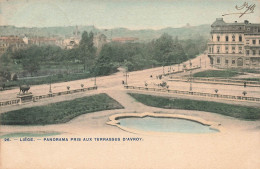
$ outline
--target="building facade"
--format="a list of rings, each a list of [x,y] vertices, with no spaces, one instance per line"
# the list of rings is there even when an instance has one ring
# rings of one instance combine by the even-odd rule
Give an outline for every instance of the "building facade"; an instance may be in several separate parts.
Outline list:
[[[21,37],[15,36],[3,36],[1,37],[0,38],[0,56],[5,53],[5,51],[9,48],[13,51],[23,48],[27,47],[26,46],[26,44]]]
[[[246,20],[242,23],[235,22],[233,23],[227,23],[221,18],[217,18],[215,22],[211,26],[211,39],[208,45],[208,57],[210,58],[210,62],[213,67],[220,68],[260,68],[260,24],[254,24],[250,23]]]

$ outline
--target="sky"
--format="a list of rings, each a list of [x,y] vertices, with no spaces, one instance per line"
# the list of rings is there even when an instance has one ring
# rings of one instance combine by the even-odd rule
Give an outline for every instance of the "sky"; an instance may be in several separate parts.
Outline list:
[[[98,28],[106,29],[122,27],[130,29],[159,29],[167,27],[180,27],[185,26],[188,22],[191,26],[195,26],[203,24],[211,24],[218,18],[222,17],[223,14],[238,12],[243,12],[244,10],[239,11],[235,9],[235,5],[240,6],[246,1],[250,5],[255,3],[254,13],[245,15],[239,18],[239,15],[228,15],[223,17],[226,22],[232,22],[236,21],[241,22],[248,20],[252,23],[260,23],[260,0],[176,0],[0,0],[0,25],[13,25],[19,27],[43,27],[64,26],[87,25],[93,25]]]

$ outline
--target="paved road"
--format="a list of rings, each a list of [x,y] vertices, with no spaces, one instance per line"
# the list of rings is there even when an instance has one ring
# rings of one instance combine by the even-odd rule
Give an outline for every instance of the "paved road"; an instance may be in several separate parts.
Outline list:
[[[246,90],[248,94],[246,95],[249,96],[260,97],[260,92],[259,88],[248,88],[244,89],[243,87],[239,86],[231,86],[221,85],[205,84],[193,83],[192,86],[193,91],[214,93],[215,88],[219,90],[219,94],[227,94],[242,95],[243,90]],[[151,87],[153,83],[160,83],[161,81],[156,79],[156,76],[163,73],[163,69],[161,66],[156,68],[149,69],[138,71],[130,72],[128,79],[128,85],[144,86],[146,81]],[[122,86],[122,80],[125,81],[124,70],[121,69],[120,71],[114,74],[109,76],[97,77],[97,84],[100,89],[116,89]],[[69,85],[71,90],[81,88],[80,85],[84,84],[86,88],[94,85],[94,78],[88,78],[90,79],[76,80],[77,81],[64,82],[52,84],[52,92],[57,92],[66,91]],[[201,64],[202,68],[201,70],[209,68],[209,61],[206,55],[201,55],[191,60],[193,66],[195,67]],[[30,92],[31,92],[35,95],[43,95],[48,93],[50,88],[49,84],[44,84],[42,85],[31,86]],[[18,87],[15,89],[0,92],[0,101],[7,100],[15,99],[17,94],[19,91]],[[190,84],[185,82],[168,82],[170,86],[170,89],[185,90],[190,90]],[[175,66],[171,66],[171,69],[174,69],[176,72],[178,69],[178,65],[173,65]],[[170,65],[163,68],[166,73],[170,69]],[[187,67],[189,68],[189,60],[184,64],[188,65]],[[180,71],[182,68],[182,63],[179,67]],[[153,78],[149,77],[153,74]]]

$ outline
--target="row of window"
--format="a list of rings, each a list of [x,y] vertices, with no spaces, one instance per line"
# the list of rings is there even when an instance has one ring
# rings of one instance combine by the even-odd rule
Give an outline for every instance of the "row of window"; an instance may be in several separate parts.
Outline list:
[[[253,39],[252,42],[252,44],[255,44],[253,45],[257,44],[257,40]],[[248,41],[247,39],[246,44],[249,44],[249,40]],[[260,44],[260,40],[258,40],[258,44]]]
[[[232,65],[236,64],[236,60],[233,60],[231,61]],[[228,66],[229,61],[227,58],[225,61],[226,66],[227,64]],[[217,58],[217,63],[220,64],[220,58]]]
[[[245,59],[244,62],[245,65],[251,65],[249,64],[256,65],[260,62],[257,60],[251,60],[251,63],[249,59]],[[241,58],[237,59],[238,66],[243,66],[243,60],[244,59]],[[232,65],[235,65],[236,64],[236,60],[234,59],[232,59],[231,62]],[[229,65],[229,59],[225,59],[225,65]],[[217,58],[217,64],[220,64],[221,62],[220,58]]]
[[[225,52],[228,53],[229,53],[229,46],[225,46]],[[211,48],[209,48],[209,53],[214,53],[214,48],[209,47]],[[232,46],[231,50],[232,48],[232,53],[235,53],[236,48],[237,47],[233,46]],[[239,48],[239,53],[242,54],[242,46],[239,46],[238,50]],[[217,53],[220,53],[220,46],[217,46]]]
[[[239,42],[242,42],[243,40],[242,35],[239,35]],[[225,41],[228,42],[229,41],[229,37],[227,34],[225,37]],[[236,36],[234,35],[232,35],[232,41],[235,42]],[[220,41],[220,37],[221,36],[217,35],[217,41]],[[212,39],[213,41],[213,37],[212,35]]]
[[[256,50],[252,50],[252,55],[256,55],[257,50],[256,52]],[[246,55],[250,55],[250,50],[246,50]],[[260,55],[260,50],[258,50],[258,55]]]

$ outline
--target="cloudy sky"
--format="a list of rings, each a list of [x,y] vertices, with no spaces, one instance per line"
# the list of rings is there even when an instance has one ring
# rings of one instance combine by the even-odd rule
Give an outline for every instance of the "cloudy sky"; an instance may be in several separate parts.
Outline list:
[[[210,24],[223,15],[227,13],[242,12],[245,10],[237,11],[235,8],[236,5],[241,6],[246,0],[0,0],[0,25],[14,25],[20,27],[47,27],[52,26],[85,25],[94,25],[99,28],[108,28],[123,27],[131,29],[145,29],[149,28],[154,29],[158,29],[166,27],[180,27],[185,25],[188,23],[191,25]],[[260,22],[260,0],[247,0],[248,4],[255,4],[256,6],[253,13],[239,17],[239,15],[230,15],[224,16],[224,20],[228,22],[232,22],[236,21],[241,22],[246,19],[253,23]]]

